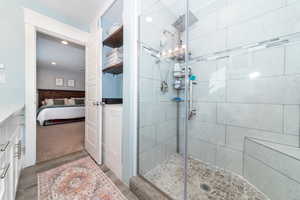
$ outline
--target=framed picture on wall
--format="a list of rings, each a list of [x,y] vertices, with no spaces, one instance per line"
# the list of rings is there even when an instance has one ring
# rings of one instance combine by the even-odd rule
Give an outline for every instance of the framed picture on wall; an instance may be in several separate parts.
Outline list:
[[[56,86],[63,86],[64,80],[63,78],[56,78],[55,83]]]
[[[75,80],[68,80],[67,85],[69,87],[75,87]]]

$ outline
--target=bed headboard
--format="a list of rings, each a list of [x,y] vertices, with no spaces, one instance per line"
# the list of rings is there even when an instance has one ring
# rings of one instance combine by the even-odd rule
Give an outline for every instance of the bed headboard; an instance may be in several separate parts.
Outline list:
[[[42,89],[38,89],[38,105],[40,106],[42,105],[42,101],[46,99],[52,99],[69,98],[84,98],[85,96],[85,91],[66,90],[52,90]]]

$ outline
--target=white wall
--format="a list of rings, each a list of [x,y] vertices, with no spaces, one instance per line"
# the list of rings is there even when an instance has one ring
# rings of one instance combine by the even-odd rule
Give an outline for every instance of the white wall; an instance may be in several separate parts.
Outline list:
[[[20,103],[24,104],[25,98],[25,54],[24,27],[23,6],[37,11],[45,15],[50,16],[64,23],[73,25],[74,26],[86,30],[87,27],[84,27],[75,22],[70,20],[66,17],[53,12],[51,9],[41,6],[35,2],[22,0],[11,0],[9,1],[1,1],[0,6],[0,22],[1,26],[0,39],[1,46],[0,47],[0,64],[4,64],[6,71],[6,83],[0,85],[0,89],[2,98],[0,98],[0,104],[4,105],[14,103]]]
[[[47,89],[68,90],[85,90],[85,74],[84,72],[76,71],[71,71],[54,69],[44,68],[38,68],[37,71],[37,88],[40,89]],[[64,80],[64,86],[56,86],[55,83],[55,79],[58,78],[63,78]],[[67,85],[67,81],[69,80],[75,80],[75,87],[68,87]]]

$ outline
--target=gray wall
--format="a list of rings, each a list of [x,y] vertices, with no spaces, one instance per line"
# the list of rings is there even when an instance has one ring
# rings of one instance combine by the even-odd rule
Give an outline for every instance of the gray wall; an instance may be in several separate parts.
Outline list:
[[[23,13],[22,6],[27,7],[35,10],[45,15],[47,15],[63,22],[77,27],[84,30],[88,28],[73,21],[71,21],[64,16],[60,16],[46,8],[41,7],[38,2],[32,3],[32,1],[18,0],[12,0],[6,1],[2,0],[0,4],[0,23],[1,27],[0,38],[0,63],[5,65],[6,69],[6,84],[0,84],[0,94],[1,92],[0,104],[17,103],[24,103],[25,99],[25,55],[24,42],[25,44],[24,35],[24,24]]]
[[[74,71],[62,70],[43,68],[38,68],[37,71],[37,88],[40,89],[48,89],[69,90],[85,90],[85,73],[83,72]],[[56,86],[55,81],[56,78],[63,78],[64,80],[64,86]],[[75,87],[67,87],[67,81],[70,80],[75,80]]]

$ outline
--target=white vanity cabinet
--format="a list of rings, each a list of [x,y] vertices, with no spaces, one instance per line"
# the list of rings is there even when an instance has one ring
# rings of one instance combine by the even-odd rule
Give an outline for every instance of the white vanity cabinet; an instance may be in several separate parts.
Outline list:
[[[6,118],[5,119],[1,119],[0,124],[0,200],[14,200],[16,194],[19,177],[22,166],[23,154],[23,145],[22,139],[24,128],[24,115],[22,109],[18,109]]]
[[[120,179],[122,179],[122,105],[120,104],[108,104],[104,106],[103,115],[103,139],[104,163],[107,167],[113,171],[116,176]]]

